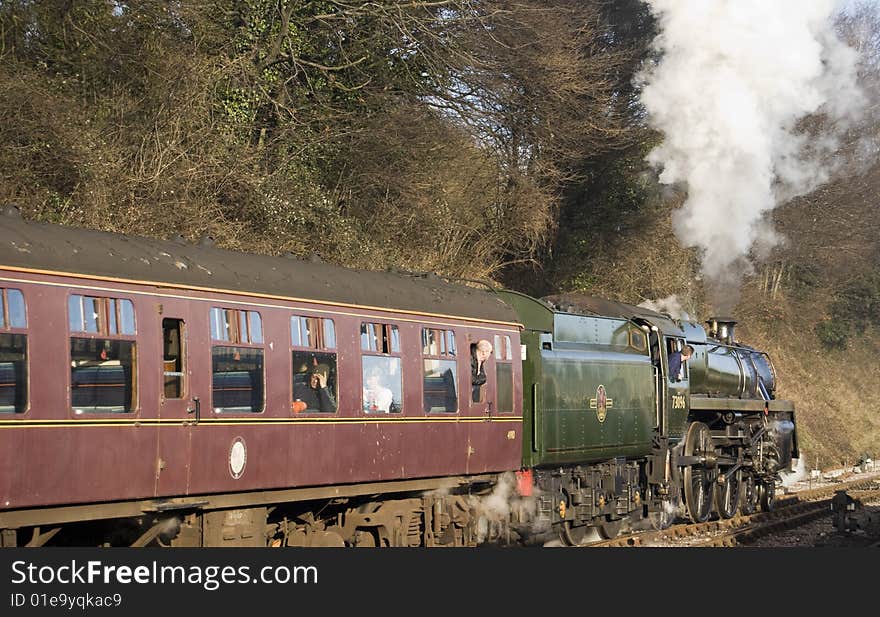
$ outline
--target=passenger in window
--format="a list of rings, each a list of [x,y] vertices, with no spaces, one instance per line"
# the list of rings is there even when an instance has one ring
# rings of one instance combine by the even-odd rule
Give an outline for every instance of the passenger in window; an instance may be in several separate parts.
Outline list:
[[[293,408],[294,412],[298,413],[303,411],[336,412],[337,405],[333,394],[328,386],[330,367],[326,364],[318,364],[308,373],[308,387],[298,387],[295,379],[295,392],[300,396],[294,400]]]
[[[481,339],[476,344],[471,345],[472,393],[472,402],[480,402],[481,398],[481,387],[486,383],[485,362],[491,356],[493,349],[492,345],[487,339]]]
[[[371,367],[367,372],[366,382],[363,392],[363,405],[364,411],[371,413],[377,412],[389,414],[393,399],[393,394],[390,389],[382,384],[384,377],[383,371],[377,367]]]

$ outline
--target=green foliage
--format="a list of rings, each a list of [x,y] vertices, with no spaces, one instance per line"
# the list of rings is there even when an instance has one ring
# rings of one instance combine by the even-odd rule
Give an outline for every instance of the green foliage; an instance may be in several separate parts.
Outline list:
[[[849,325],[843,321],[831,319],[826,319],[819,323],[815,328],[816,334],[822,344],[828,349],[834,349],[841,350],[846,349],[851,329]]]
[[[599,0],[530,0],[512,5],[500,0],[456,0],[442,3],[395,0],[336,2],[289,0],[215,0],[211,3],[78,1],[61,3],[14,0],[0,3],[0,142],[0,201],[19,203],[26,217],[152,236],[181,233],[193,240],[210,232],[222,246],[273,253],[320,254],[325,260],[366,267],[397,266],[467,276],[496,276],[505,264],[534,262],[554,225],[562,195],[577,193],[580,177],[601,178],[601,170],[581,161],[614,161],[604,154],[640,140],[632,104],[631,72],[638,62],[629,44],[646,36],[625,31],[624,24],[640,22],[647,12],[633,0],[613,8]],[[637,198],[621,183],[594,212],[633,210]]]
[[[816,264],[799,262],[790,265],[788,275],[788,286],[794,296],[805,299],[809,297],[822,283],[821,276],[821,270]]]
[[[623,153],[615,153],[590,161],[586,178],[566,200],[560,217],[559,230],[554,246],[555,266],[548,276],[551,288],[572,291],[588,291],[595,287],[597,274],[595,266],[609,259],[616,246],[624,244],[635,235],[641,233],[647,221],[644,215],[650,208],[652,189],[643,159],[646,153],[646,145],[640,145]]]

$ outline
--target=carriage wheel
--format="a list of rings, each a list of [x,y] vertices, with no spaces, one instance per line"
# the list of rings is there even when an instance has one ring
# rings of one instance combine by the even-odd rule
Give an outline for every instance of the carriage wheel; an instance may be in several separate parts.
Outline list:
[[[683,476],[685,501],[689,516],[693,522],[705,522],[709,517],[711,513],[713,502],[716,471],[701,465],[690,465],[684,467]],[[709,429],[704,423],[696,422],[690,425],[685,437],[684,456],[714,455],[715,450]]]

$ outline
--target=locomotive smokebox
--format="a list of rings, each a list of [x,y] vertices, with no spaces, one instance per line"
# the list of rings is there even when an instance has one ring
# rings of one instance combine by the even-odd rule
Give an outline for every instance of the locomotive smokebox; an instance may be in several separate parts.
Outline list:
[[[713,338],[719,340],[728,345],[733,345],[735,340],[734,337],[734,328],[737,321],[728,317],[711,317],[707,322],[709,335]]]

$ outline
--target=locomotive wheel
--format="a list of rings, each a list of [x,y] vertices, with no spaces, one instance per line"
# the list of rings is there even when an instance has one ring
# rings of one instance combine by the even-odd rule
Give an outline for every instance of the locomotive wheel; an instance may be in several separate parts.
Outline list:
[[[740,474],[738,472],[723,483],[716,487],[715,498],[715,508],[721,518],[728,519],[734,517],[740,505]]]
[[[716,471],[701,465],[689,465],[684,468],[683,475],[685,503],[691,520],[696,523],[705,522],[710,516],[713,504],[713,498]],[[690,425],[685,437],[684,456],[714,455],[714,447],[709,429],[704,423],[696,422]]]
[[[762,511],[769,512],[773,510],[775,506],[775,484],[772,479],[768,482],[762,482],[760,485],[760,503]]]
[[[760,492],[754,476],[748,472],[743,478],[740,492],[741,498],[740,508],[743,515],[749,515],[753,513],[757,510],[760,496]]]

